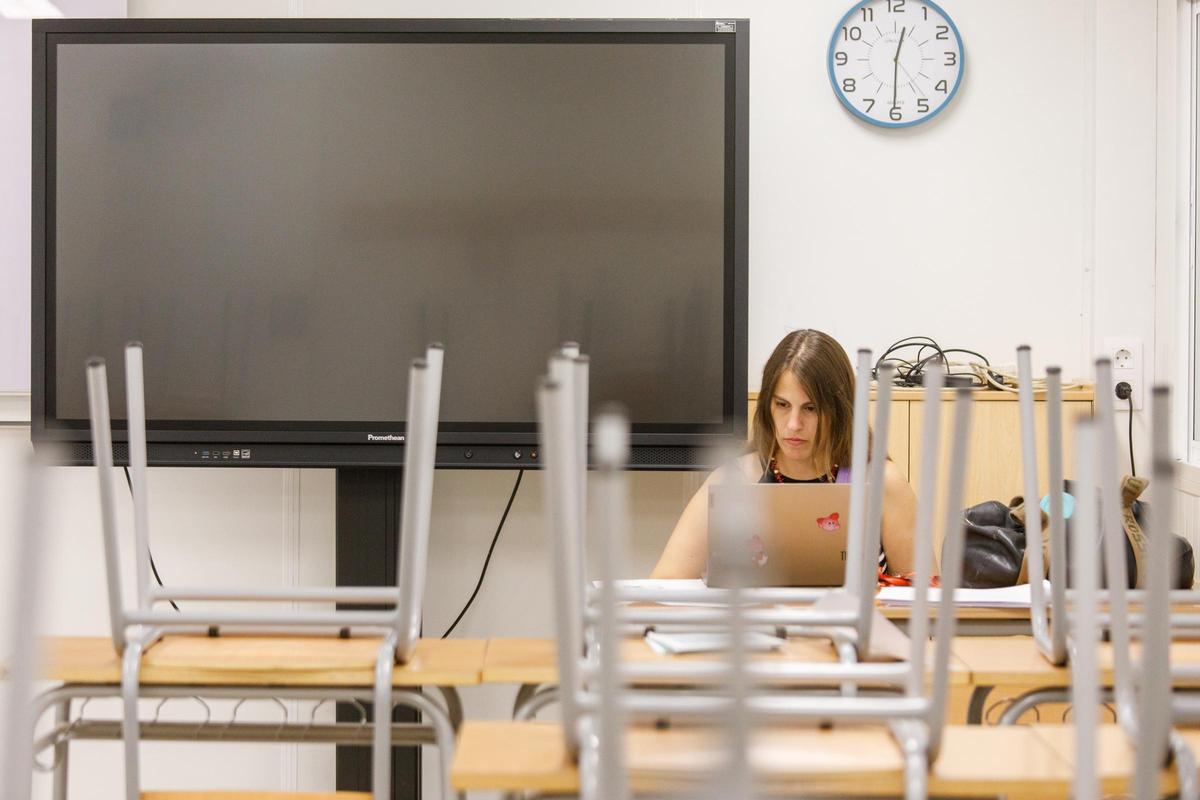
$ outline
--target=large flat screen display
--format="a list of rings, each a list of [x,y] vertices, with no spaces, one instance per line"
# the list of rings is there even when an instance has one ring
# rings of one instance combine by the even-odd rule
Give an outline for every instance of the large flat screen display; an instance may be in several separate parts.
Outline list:
[[[746,21],[636,22],[143,20],[42,22],[35,25],[34,439],[76,442],[80,461],[89,457],[84,361],[95,354],[108,359],[114,417],[123,416],[122,343],[144,343],[151,463],[335,466],[400,463],[407,363],[434,340],[446,346],[438,453],[442,466],[528,466],[536,443],[534,388],[552,348],[571,339],[590,357],[590,399],[623,403],[633,420],[634,467],[687,467],[704,446],[745,436]]]

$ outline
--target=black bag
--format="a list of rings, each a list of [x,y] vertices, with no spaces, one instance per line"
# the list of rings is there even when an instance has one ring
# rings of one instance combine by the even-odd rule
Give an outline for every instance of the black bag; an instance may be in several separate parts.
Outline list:
[[[1026,553],[1025,512],[1022,498],[1016,497],[1007,505],[997,501],[987,501],[966,509],[963,516],[966,529],[962,586],[966,588],[994,588],[1015,585],[1029,581]],[[1146,506],[1138,499],[1148,483],[1145,479],[1126,476],[1122,483],[1122,505],[1124,510],[1125,552],[1128,588],[1137,588],[1145,540],[1142,528]],[[1190,589],[1194,581],[1195,563],[1191,545],[1182,537],[1172,534],[1173,545],[1172,562],[1174,569],[1171,588]],[[1049,560],[1047,523],[1046,515],[1039,510],[1043,531],[1043,566],[1048,571]],[[1070,555],[1073,532],[1072,520],[1068,519],[1066,525],[1068,586],[1071,582]],[[1064,490],[1073,495],[1071,482],[1066,480]],[[1102,544],[1098,536],[1096,542],[1103,563]],[[1106,584],[1102,570],[1101,583]]]
[[[1013,515],[1014,509],[1020,507],[1019,498],[1015,498],[1012,507],[998,501],[987,501],[968,508],[964,512],[965,536],[964,561],[961,585],[966,588],[993,588],[1011,586],[1027,581],[1025,554],[1026,539],[1024,522]]]

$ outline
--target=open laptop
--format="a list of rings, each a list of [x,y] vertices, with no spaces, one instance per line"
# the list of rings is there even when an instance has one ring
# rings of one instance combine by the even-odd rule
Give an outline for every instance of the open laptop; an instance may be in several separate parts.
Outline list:
[[[709,529],[706,583],[712,587],[727,587],[737,584],[754,587],[812,587],[839,586],[843,585],[847,550],[847,525],[850,486],[846,484],[714,484],[709,489]],[[712,523],[721,519],[742,519],[758,517],[759,528],[733,536]],[[757,506],[758,514],[748,513]]]

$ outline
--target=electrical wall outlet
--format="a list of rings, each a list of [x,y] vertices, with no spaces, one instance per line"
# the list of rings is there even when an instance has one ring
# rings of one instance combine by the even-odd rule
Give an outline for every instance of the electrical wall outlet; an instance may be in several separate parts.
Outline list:
[[[1106,388],[1097,386],[1096,391],[1105,390],[1113,394],[1114,409],[1118,411],[1127,410],[1129,401],[1118,399],[1115,395],[1115,386],[1121,382],[1128,382],[1132,388],[1131,398],[1134,410],[1142,410],[1145,380],[1144,375],[1143,342],[1139,339],[1113,337],[1104,339],[1105,347],[1104,354],[1112,361],[1112,385]]]

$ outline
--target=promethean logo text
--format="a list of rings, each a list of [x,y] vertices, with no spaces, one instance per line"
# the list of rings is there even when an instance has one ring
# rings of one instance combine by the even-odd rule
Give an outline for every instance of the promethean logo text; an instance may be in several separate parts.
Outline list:
[[[405,436],[392,434],[378,435],[367,433],[367,440],[370,442],[399,442],[403,443],[405,440]]]

